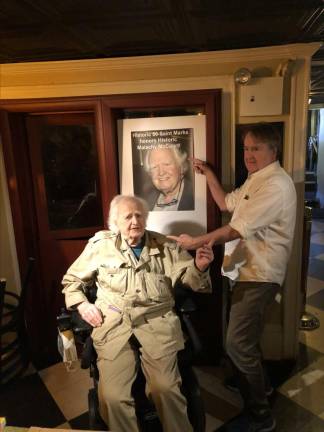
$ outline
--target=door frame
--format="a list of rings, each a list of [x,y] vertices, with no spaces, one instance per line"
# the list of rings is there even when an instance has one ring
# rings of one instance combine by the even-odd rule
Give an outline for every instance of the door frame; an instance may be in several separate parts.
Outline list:
[[[9,189],[9,193],[20,273],[24,273],[28,256],[40,257],[36,239],[38,230],[34,215],[36,210],[32,192],[32,182],[28,157],[26,132],[24,128],[24,118],[26,114],[33,113],[83,112],[90,111],[94,112],[98,153],[101,193],[105,222],[108,215],[108,204],[119,189],[117,120],[122,117],[123,110],[128,109],[167,108],[193,106],[203,106],[206,117],[206,147],[207,161],[215,167],[217,174],[221,179],[221,90],[197,90],[139,94],[49,99],[33,99],[26,101],[0,101],[0,127],[2,132],[4,156]],[[198,313],[196,323],[199,332],[205,335],[206,341],[210,346],[205,361],[214,362],[218,360],[222,347],[221,331],[217,334],[206,318],[206,308],[211,317],[222,316],[220,268],[222,255],[222,247],[215,247],[215,261],[211,268],[214,294],[211,301],[210,297],[201,295],[198,301],[201,307],[201,314]],[[207,191],[207,230],[211,231],[221,225],[220,213],[209,191]],[[41,279],[37,271],[33,283],[33,303],[29,305],[30,310],[42,312],[42,294]],[[39,347],[44,336],[39,327],[32,336],[38,340]],[[212,337],[213,343],[208,343]],[[37,349],[35,355],[39,354]]]
[[[51,352],[51,348],[45,348],[49,332],[48,318],[44,305],[48,304],[48,294],[43,288],[43,279],[40,267],[41,257],[39,246],[39,232],[37,220],[37,211],[34,196],[33,179],[31,173],[26,125],[25,124],[26,116],[30,114],[43,114],[93,112],[95,119],[96,142],[98,153],[101,201],[104,209],[104,222],[106,218],[106,205],[117,192],[118,179],[115,172],[116,166],[114,154],[114,148],[109,152],[103,140],[102,125],[102,113],[100,100],[96,98],[83,99],[75,98],[70,100],[19,101],[0,103],[0,124],[4,157],[15,238],[19,270],[21,275],[25,274],[27,263],[30,256],[36,259],[35,268],[26,298],[25,311],[30,340],[32,340],[30,347],[30,354],[33,361],[38,367],[47,367],[47,352]],[[55,357],[57,350],[53,343],[52,352]]]

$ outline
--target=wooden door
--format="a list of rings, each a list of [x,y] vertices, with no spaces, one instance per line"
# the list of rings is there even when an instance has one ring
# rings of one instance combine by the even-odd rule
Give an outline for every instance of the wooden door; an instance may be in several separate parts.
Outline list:
[[[119,189],[117,142],[117,120],[132,116],[163,115],[175,115],[200,111],[206,115],[206,152],[208,162],[214,165],[219,176],[221,172],[220,141],[221,124],[220,119],[221,94],[219,90],[196,91],[107,96],[107,97],[62,100],[24,101],[0,103],[0,129],[2,137],[19,264],[23,275],[28,256],[33,255],[37,258],[35,275],[36,279],[27,296],[27,319],[33,362],[40,367],[60,359],[57,349],[57,332],[56,317],[65,300],[61,292],[61,280],[68,267],[81,252],[89,237],[105,226],[109,203]],[[222,345],[220,264],[222,253],[221,248],[215,248],[215,261],[211,267],[213,282],[213,296],[196,295],[198,307],[195,323],[205,348],[204,362],[213,363],[218,360]],[[209,192],[207,198],[207,226],[208,232],[220,225],[220,215]]]
[[[44,326],[43,336],[45,340],[43,345],[44,351],[44,358],[55,360],[58,356],[56,344],[57,332],[56,317],[64,303],[64,298],[61,292],[61,280],[68,267],[74,261],[84,248],[89,237],[104,227],[104,209],[103,209],[94,113],[66,113],[62,114],[47,114],[27,115],[26,120],[30,163],[37,223],[37,236],[39,259],[39,266],[42,287],[39,291],[41,310],[36,313],[43,315],[40,324]]]

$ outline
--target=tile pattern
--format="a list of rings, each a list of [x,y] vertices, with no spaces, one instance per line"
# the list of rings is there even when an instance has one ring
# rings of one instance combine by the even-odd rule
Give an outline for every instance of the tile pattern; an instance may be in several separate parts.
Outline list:
[[[68,429],[88,429],[87,393],[92,384],[88,371],[77,367],[74,372],[68,372],[62,362],[37,372],[32,367],[24,377],[0,388],[0,416],[6,416],[8,424],[13,426],[28,427],[32,425],[43,427],[52,427]],[[297,363],[281,365],[276,362],[268,362],[267,366],[272,383],[277,390],[271,402],[277,422],[277,431],[284,432],[324,432],[324,348],[323,325],[318,330],[300,332],[300,350]],[[222,384],[226,370],[222,367],[199,366],[195,368],[201,387],[201,391],[205,406],[207,427],[206,432],[226,432],[228,423],[241,411],[242,403],[239,395],[226,389]],[[324,324],[324,219],[313,220],[309,260],[309,273],[307,289],[307,301],[306,310],[319,318],[320,322]]]

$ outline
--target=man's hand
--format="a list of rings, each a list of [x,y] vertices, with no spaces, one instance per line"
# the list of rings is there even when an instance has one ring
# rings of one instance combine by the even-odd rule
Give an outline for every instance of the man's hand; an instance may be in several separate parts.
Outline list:
[[[214,256],[212,248],[210,245],[207,244],[197,249],[196,253],[195,262],[196,267],[201,271],[205,271],[213,260]]]
[[[177,242],[178,246],[186,250],[194,250],[199,248],[207,244],[212,247],[214,242],[212,236],[208,233],[203,235],[193,237],[187,234],[182,234],[178,236],[170,235],[167,236],[167,238],[171,239]]]
[[[177,242],[178,245],[184,249],[189,250],[195,249],[194,244],[194,237],[191,236],[186,234],[182,234],[178,236],[168,235],[167,238],[171,239]]]
[[[92,326],[95,327],[99,327],[102,323],[102,316],[100,310],[93,304],[86,301],[84,301],[77,306],[77,309],[83,320],[84,320]]]
[[[208,171],[212,171],[210,167],[206,162],[196,158],[187,158],[192,162],[195,173],[202,174],[206,175]]]

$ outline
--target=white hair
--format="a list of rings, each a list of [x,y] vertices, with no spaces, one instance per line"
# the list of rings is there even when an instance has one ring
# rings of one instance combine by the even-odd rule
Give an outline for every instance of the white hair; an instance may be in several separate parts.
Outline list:
[[[174,144],[170,144],[170,146],[168,147],[159,148],[159,147],[152,149],[147,150],[144,161],[144,168],[149,174],[150,172],[150,166],[149,159],[150,155],[153,150],[165,149],[169,149],[173,154],[176,162],[181,169],[182,170],[182,174],[185,174],[189,167],[189,165],[187,159],[187,153],[183,151],[182,151]]]
[[[138,204],[142,207],[145,221],[145,224],[148,216],[149,210],[147,202],[143,199],[137,196],[129,195],[116,195],[112,200],[110,204],[108,220],[108,225],[110,230],[118,234],[119,230],[117,223],[119,209],[119,205],[124,202],[129,201],[134,202]]]

